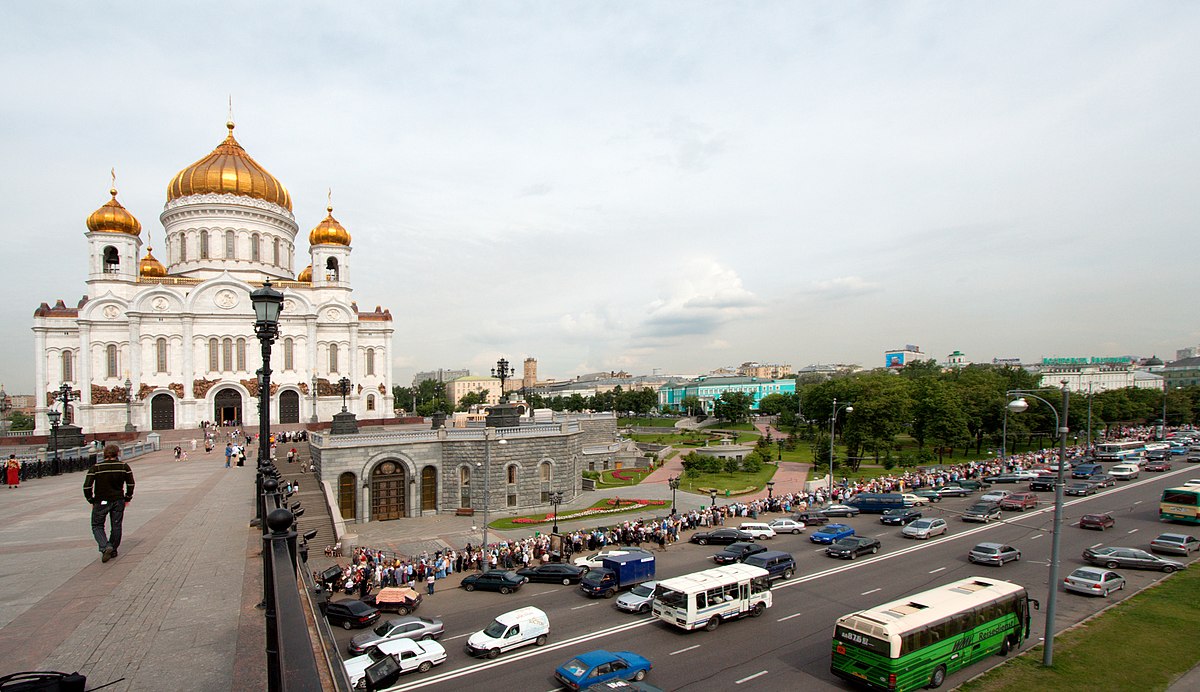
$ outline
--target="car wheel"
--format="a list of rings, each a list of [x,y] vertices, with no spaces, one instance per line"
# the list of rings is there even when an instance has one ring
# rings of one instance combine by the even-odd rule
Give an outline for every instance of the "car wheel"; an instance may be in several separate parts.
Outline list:
[[[397,613],[402,616],[404,616],[408,615],[410,611],[407,607],[402,606],[398,608]]]
[[[1176,567],[1169,565],[1162,567],[1162,572],[1169,574],[1174,572]]]
[[[509,594],[511,590],[510,588],[506,586],[502,586],[499,590],[501,594],[505,594],[505,595]]]
[[[702,538],[697,540],[697,544],[702,546],[707,544],[707,539]]]
[[[752,607],[750,615],[753,617],[757,617],[761,616],[765,609],[765,608],[762,602],[758,602]]]
[[[928,685],[928,688],[933,689],[939,688],[944,683],[946,676],[946,667],[939,665],[933,672]]]
[[[968,557],[968,561],[971,563],[975,563],[975,559],[972,554],[971,556],[969,553]]]
[[[646,676],[646,670],[639,670],[634,674],[633,679],[635,681],[639,681],[643,680]]]
[[[720,618],[714,615],[708,621],[705,626],[706,631],[712,632],[716,630],[720,623]]]
[[[1115,569],[1118,567],[1118,563],[1115,561],[1109,561],[1105,563],[1105,567],[1108,569]]]
[[[604,593],[604,598],[609,599],[611,599],[615,594],[616,590],[614,589],[610,589]]]
[[[1111,590],[1107,588],[1105,588],[1102,593],[1103,597],[1107,598],[1109,595]]]
[[[432,635],[428,634],[426,634],[421,637],[420,636],[420,641],[428,641],[432,639]]]
[[[571,581],[570,578],[564,577],[562,580],[562,584],[565,585],[569,585]]]
[[[493,659],[497,658],[501,651],[497,648],[491,648],[487,653],[487,659]]]
[[[856,559],[857,555],[857,551],[851,551],[849,554],[849,559],[852,560]]]
[[[352,628],[350,621],[346,620],[344,621],[343,621],[342,625],[345,630],[351,630]]]
[[[432,662],[428,661],[422,661],[417,668],[420,673],[425,673],[429,671],[433,666]]]
[[[793,576],[793,570],[789,568],[784,571],[783,576],[784,580],[789,579]]]
[[[638,612],[641,614],[646,614],[650,612],[651,608],[650,603],[645,603],[639,607]]]
[[[792,531],[793,535],[799,534],[800,533],[800,529],[793,529]]]
[[[879,547],[878,546],[874,546],[870,549],[872,554],[877,554],[879,549]]]
[[[466,584],[465,586],[464,584],[464,589],[469,592],[471,592],[475,590],[475,588],[474,584]]]
[[[1003,656],[1007,656],[1010,652],[1012,648],[1011,637],[1005,637],[1002,643],[1001,647],[999,651],[999,655]]]
[[[535,641],[536,646],[544,646],[547,642],[547,635],[543,634],[538,636]]]

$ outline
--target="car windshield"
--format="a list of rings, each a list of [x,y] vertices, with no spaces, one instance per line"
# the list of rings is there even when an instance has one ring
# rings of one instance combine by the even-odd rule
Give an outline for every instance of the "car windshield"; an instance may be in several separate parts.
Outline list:
[[[922,528],[929,528],[932,523],[930,520],[918,520],[909,525],[919,529]]]
[[[844,538],[837,541],[835,545],[845,547],[853,547],[857,545],[858,541],[853,538]]]
[[[482,632],[488,637],[496,639],[501,638],[506,630],[506,626],[498,621],[494,621]]]
[[[1098,572],[1086,569],[1078,569],[1071,573],[1072,577],[1099,581],[1102,580],[1102,574]]]
[[[578,678],[588,671],[588,667],[578,659],[572,659],[563,665],[563,668],[571,675]]]
[[[374,634],[375,634],[381,637],[386,636],[389,632],[391,628],[391,623],[384,623],[377,627],[373,630]]]
[[[686,605],[687,601],[687,596],[685,593],[670,589],[667,589],[660,586],[656,591],[656,599],[665,605],[671,607],[682,607]]]
[[[976,546],[975,551],[976,552],[988,554],[994,554],[1000,551],[998,548],[990,546]]]
[[[632,595],[640,597],[648,597],[652,595],[654,590],[653,587],[648,586],[645,584],[639,584],[633,588],[630,592]]]
[[[1179,535],[1166,534],[1158,536],[1157,541],[1162,542],[1183,543],[1187,539],[1183,536]]]

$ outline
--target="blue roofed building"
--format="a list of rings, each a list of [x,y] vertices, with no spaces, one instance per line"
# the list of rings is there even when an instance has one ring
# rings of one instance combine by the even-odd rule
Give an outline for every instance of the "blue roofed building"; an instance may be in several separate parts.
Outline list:
[[[659,405],[661,409],[672,409],[682,411],[682,403],[685,398],[692,397],[699,399],[704,413],[712,414],[716,403],[725,392],[745,392],[753,397],[752,410],[757,410],[760,400],[771,394],[795,394],[795,379],[777,379],[739,376],[702,376],[693,380],[666,384],[659,388]]]

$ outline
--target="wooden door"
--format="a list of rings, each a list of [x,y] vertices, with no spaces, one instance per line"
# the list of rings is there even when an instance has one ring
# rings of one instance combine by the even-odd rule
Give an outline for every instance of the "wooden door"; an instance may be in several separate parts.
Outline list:
[[[372,473],[371,482],[371,520],[390,520],[405,517],[405,495],[406,475],[403,466],[395,462],[385,461],[378,465]]]

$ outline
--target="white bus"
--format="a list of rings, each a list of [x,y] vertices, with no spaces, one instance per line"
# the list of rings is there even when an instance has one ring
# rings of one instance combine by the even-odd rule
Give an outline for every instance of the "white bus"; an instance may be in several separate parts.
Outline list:
[[[1128,440],[1124,441],[1103,443],[1098,444],[1094,457],[1098,461],[1115,461],[1119,462],[1140,460],[1144,456],[1145,448],[1145,443],[1141,441]]]
[[[687,630],[694,630],[702,627],[709,631],[716,630],[721,621],[748,615],[756,617],[772,605],[768,570],[756,566],[741,564],[732,564],[657,582],[652,609],[655,617]]]

